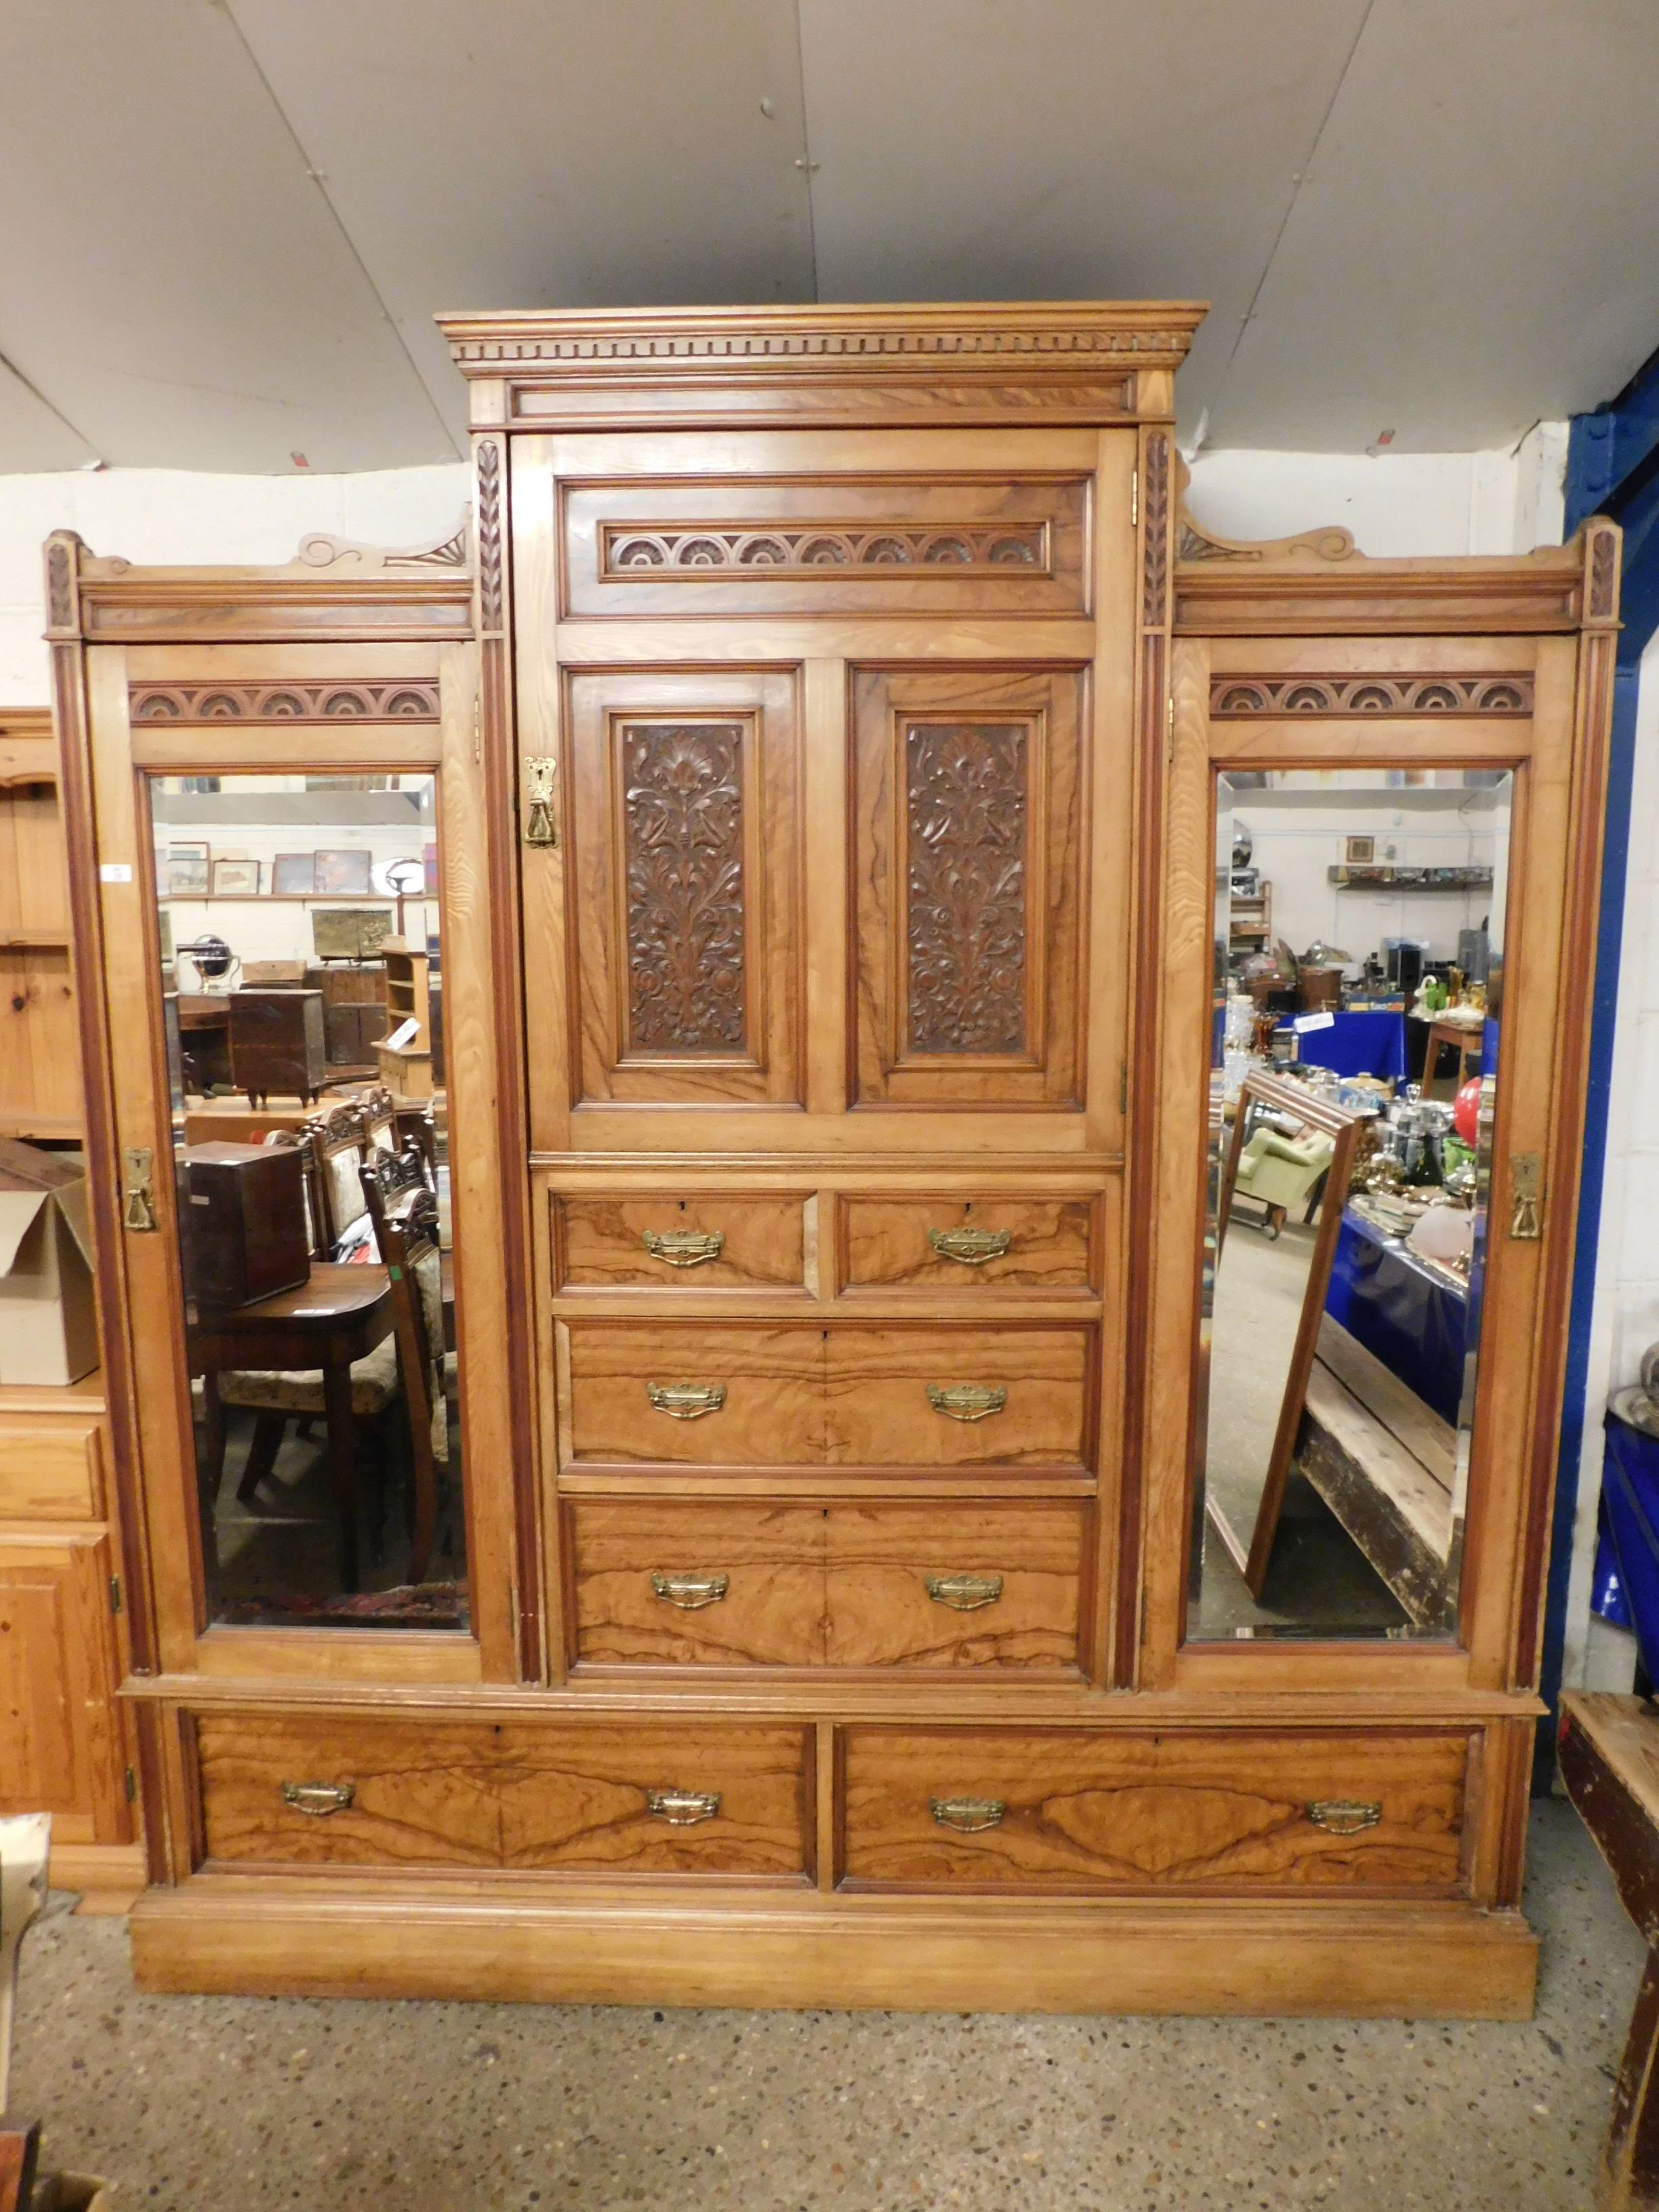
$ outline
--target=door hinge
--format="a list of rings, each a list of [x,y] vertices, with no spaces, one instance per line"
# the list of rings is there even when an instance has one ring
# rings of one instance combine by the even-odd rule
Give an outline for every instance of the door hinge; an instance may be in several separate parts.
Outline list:
[[[1127,1061],[1121,1063],[1120,1081],[1120,1113],[1126,1113],[1127,1103]]]
[[[126,1799],[129,1802],[136,1802],[137,1796],[137,1781],[134,1768],[129,1765],[124,1771],[124,1788]]]
[[[1131,483],[1130,520],[1132,529],[1138,527],[1139,519],[1139,469],[1132,471]]]
[[[121,1581],[119,1576],[111,1576],[109,1582],[109,1602],[112,1613],[118,1615],[123,1608]]]

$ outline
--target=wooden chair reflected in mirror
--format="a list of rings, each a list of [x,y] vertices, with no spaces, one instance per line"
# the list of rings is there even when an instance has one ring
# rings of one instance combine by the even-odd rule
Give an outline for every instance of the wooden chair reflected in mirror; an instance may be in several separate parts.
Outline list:
[[[1260,1601],[1266,1583],[1291,1468],[1297,1454],[1340,1223],[1365,1115],[1313,1092],[1304,1084],[1252,1068],[1243,1078],[1226,1141],[1217,1197],[1216,1247],[1217,1293],[1230,1223],[1239,1196],[1253,1197],[1265,1207],[1265,1233],[1278,1241],[1292,1204],[1318,1215],[1288,1346],[1271,1331],[1272,1307],[1264,1302],[1256,1319],[1263,1333],[1261,1352],[1276,1379],[1283,1347],[1283,1383],[1251,1533],[1247,1545],[1213,1487],[1206,1494],[1210,1521],[1237,1564],[1253,1597]],[[1212,1387],[1210,1422],[1229,1419],[1230,1410]],[[1285,1252],[1286,1273],[1304,1261]]]
[[[411,1474],[412,1528],[408,1581],[422,1583],[429,1569],[438,1528],[440,1474],[448,1474],[452,1428],[450,1406],[455,1382],[453,1354],[447,1354],[437,1201],[428,1185],[418,1146],[407,1146],[400,1156],[377,1156],[362,1165],[362,1184],[380,1252],[390,1281],[394,1335],[404,1388]]]

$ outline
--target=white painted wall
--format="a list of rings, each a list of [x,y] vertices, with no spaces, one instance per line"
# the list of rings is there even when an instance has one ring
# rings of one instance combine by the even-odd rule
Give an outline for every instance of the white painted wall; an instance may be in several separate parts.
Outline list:
[[[434,542],[452,532],[468,500],[467,471],[459,465],[355,475],[241,477],[171,471],[119,470],[0,477],[0,703],[40,703],[48,697],[47,657],[41,641],[40,546],[50,530],[75,528],[94,551],[145,562],[283,562],[313,531],[393,546]],[[1195,521],[1226,538],[1271,538],[1336,523],[1352,531],[1361,550],[1375,556],[1521,552],[1559,539],[1567,426],[1546,422],[1509,452],[1353,455],[1225,449],[1192,455],[1188,503]],[[1646,1103],[1659,1096],[1659,850],[1641,833],[1633,836],[1602,1237],[1568,1641],[1568,1679],[1607,1687],[1629,1685],[1630,1641],[1589,1620],[1588,1586],[1601,1459],[1601,1414],[1608,1389],[1634,1379],[1642,1346],[1659,1337],[1659,1126]],[[1659,646],[1644,682],[1632,821],[1659,819]]]

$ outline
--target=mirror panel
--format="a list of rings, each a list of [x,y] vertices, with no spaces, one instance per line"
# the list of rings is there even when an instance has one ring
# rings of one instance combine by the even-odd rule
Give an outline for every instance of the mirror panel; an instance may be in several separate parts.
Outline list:
[[[470,1624],[451,1244],[435,781],[430,775],[237,774],[148,778],[184,1309],[209,1620],[216,1624],[465,1630]]]
[[[1216,901],[1200,1395],[1188,1632],[1190,1638],[1455,1637],[1494,1127],[1512,782],[1510,770],[1407,768],[1228,771],[1216,777]]]

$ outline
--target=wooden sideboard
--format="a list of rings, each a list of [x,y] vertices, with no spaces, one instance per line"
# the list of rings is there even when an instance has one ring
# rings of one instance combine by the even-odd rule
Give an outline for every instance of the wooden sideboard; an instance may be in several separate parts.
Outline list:
[[[1171,305],[734,310],[461,319],[446,324],[473,402],[472,528],[404,555],[313,542],[290,569],[143,571],[58,537],[47,550],[80,915],[101,1045],[92,1102],[105,1296],[121,1347],[114,1453],[143,1552],[129,1693],[139,1718],[151,1886],[136,1909],[134,1954],[150,1988],[568,1998],[589,2002],[1524,2015],[1535,1942],[1518,1909],[1570,1246],[1618,534],[1596,522],[1572,544],[1517,560],[1372,562],[1339,533],[1237,546],[1183,516],[1172,380],[1200,311]],[[1461,1595],[1447,1632],[1231,1638],[1197,1633],[1188,1599],[1203,1508],[1196,1476],[1218,776],[1514,791],[1505,848],[1512,890]],[[252,1626],[216,1613],[191,1437],[178,1231],[169,1206],[134,1226],[120,1159],[168,1145],[149,812],[161,778],[332,774],[434,778],[469,1600],[465,1627]]]

